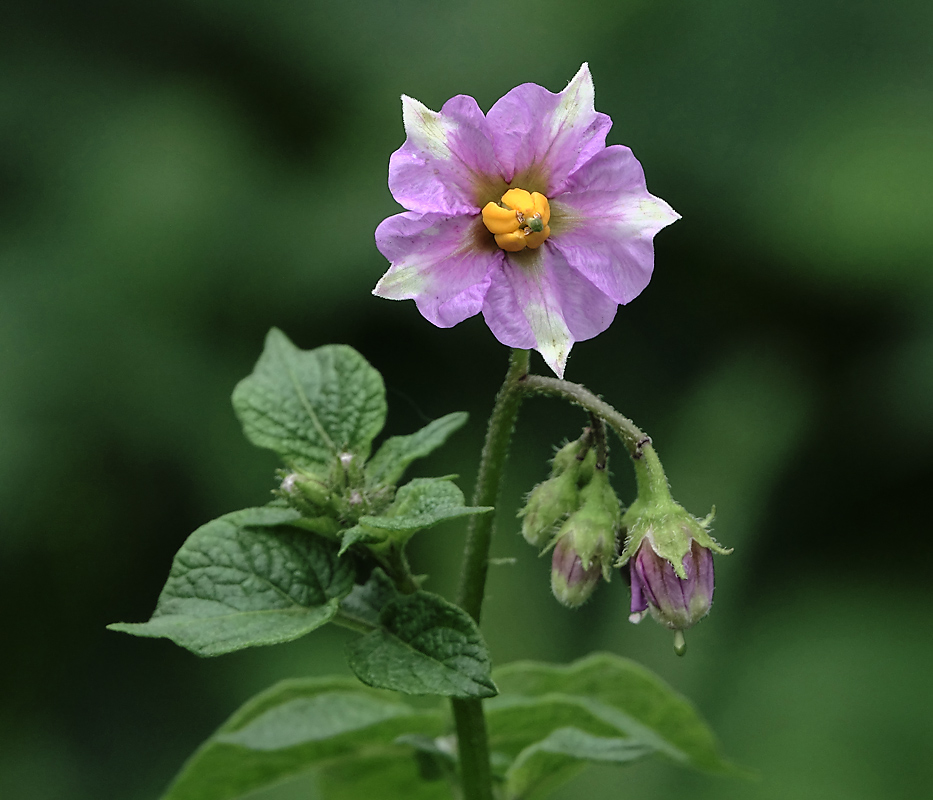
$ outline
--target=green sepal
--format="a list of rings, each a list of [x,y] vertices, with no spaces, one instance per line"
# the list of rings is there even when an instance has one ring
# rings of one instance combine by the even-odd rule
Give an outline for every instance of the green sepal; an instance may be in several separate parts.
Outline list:
[[[467,422],[468,414],[464,412],[454,412],[431,422],[416,433],[404,436],[393,436],[385,441],[366,465],[365,470],[365,482],[368,487],[396,484],[407,468],[414,460],[425,457],[445,443],[449,437]]]
[[[307,531],[292,527],[299,514],[291,509],[269,506],[233,512],[203,525],[192,534],[178,552],[151,619],[145,623],[114,623],[108,628],[144,637],[167,638],[200,656],[215,656],[254,646],[274,644],[294,640],[329,622],[337,613],[339,600],[352,590],[355,566],[351,558],[338,559],[336,544]]]
[[[723,547],[710,534],[708,529],[713,517],[712,513],[701,521],[692,515],[673,499],[662,466],[652,446],[646,445],[641,458],[633,460],[638,484],[638,496],[622,517],[621,524],[626,534],[624,546],[615,566],[623,566],[635,555],[644,539],[648,537],[654,552],[671,563],[677,576],[683,580],[687,578],[683,563],[684,557],[691,551],[692,541],[716,553],[724,555],[731,553],[733,549]]]
[[[564,471],[556,477],[550,478],[535,487],[529,494],[525,504],[518,514],[522,521],[521,533],[526,541],[534,547],[542,548],[550,543],[558,527],[579,505],[579,490],[577,484],[578,469]]]
[[[465,611],[437,595],[422,591],[398,596],[386,604],[379,615],[379,628],[349,643],[347,647],[348,662],[352,670],[364,684],[416,695],[440,695],[461,698],[481,698],[493,696],[498,692],[490,674],[491,665],[488,651],[476,624]]]
[[[594,561],[599,562],[604,580],[609,581],[611,577],[611,569],[616,556],[616,540],[621,524],[621,509],[619,501],[609,481],[608,468],[594,470],[593,478],[579,491],[580,506],[563,524],[556,538],[569,537],[571,545],[581,561],[584,570],[589,570]]]
[[[542,549],[552,542],[558,527],[581,505],[580,487],[589,482],[592,476],[596,455],[582,440],[577,440],[566,445],[555,454],[550,478],[535,487],[528,495],[525,505],[517,514],[522,520],[522,535],[529,544]]]

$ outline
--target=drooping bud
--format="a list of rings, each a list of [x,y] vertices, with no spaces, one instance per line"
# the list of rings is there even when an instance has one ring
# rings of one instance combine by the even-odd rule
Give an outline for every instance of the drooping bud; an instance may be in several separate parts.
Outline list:
[[[575,550],[569,537],[563,537],[558,539],[553,550],[551,580],[552,591],[556,599],[562,604],[570,608],[575,608],[583,604],[594,591],[601,577],[601,565],[595,561],[590,564],[589,568],[585,568],[581,558]]]
[[[560,449],[553,459],[551,477],[534,488],[527,498],[526,504],[519,512],[522,522],[522,534],[528,543],[539,548],[547,546],[552,540],[559,525],[580,506],[579,486],[590,478],[596,454],[578,439]]]
[[[731,552],[713,539],[708,530],[712,515],[701,521],[690,514],[672,498],[657,455],[650,445],[645,448],[643,458],[635,461],[639,492],[638,497],[622,517],[622,527],[626,534],[625,546],[616,565],[627,568],[631,581],[631,608],[630,621],[637,623],[649,612],[657,621],[676,632],[675,651],[682,656],[686,647],[682,632],[696,623],[710,611],[714,588],[713,553],[727,554]]]
[[[609,482],[607,470],[596,468],[591,481],[580,491],[580,507],[564,523],[557,536],[552,563],[552,591],[559,602],[571,608],[579,606],[592,594],[601,577],[608,581],[611,577],[611,568],[616,557],[617,541],[621,515],[619,502]]]
[[[659,622],[669,628],[682,631],[692,626],[707,614],[711,608],[714,589],[714,569],[712,552],[693,539],[690,551],[682,560],[682,566],[687,578],[680,578],[676,573],[672,564],[654,551],[650,534],[644,538],[629,566],[631,581],[631,621],[638,622],[649,612]]]

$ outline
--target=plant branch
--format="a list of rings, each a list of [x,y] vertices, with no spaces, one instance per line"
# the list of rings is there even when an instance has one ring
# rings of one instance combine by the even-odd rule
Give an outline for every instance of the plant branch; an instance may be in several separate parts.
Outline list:
[[[529,363],[529,351],[513,350],[506,377],[498,393],[488,426],[473,496],[473,506],[495,506],[499,495],[501,482],[513,430],[523,395],[521,381],[527,374]],[[451,703],[457,731],[461,777],[464,800],[492,800],[492,779],[489,758],[488,739],[482,701],[452,699]],[[489,554],[494,527],[494,512],[470,517],[457,602],[479,623],[488,568]]]
[[[525,393],[561,398],[581,407],[602,420],[615,432],[626,447],[633,460],[642,458],[644,447],[651,444],[651,439],[629,419],[582,385],[554,378],[537,375],[526,375],[519,385]]]

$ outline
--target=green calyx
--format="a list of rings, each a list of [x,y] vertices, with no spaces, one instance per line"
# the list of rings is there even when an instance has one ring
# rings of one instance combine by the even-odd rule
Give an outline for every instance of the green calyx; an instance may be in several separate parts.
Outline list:
[[[608,469],[594,469],[592,479],[579,491],[580,507],[569,516],[560,529],[556,538],[566,540],[580,559],[584,570],[589,570],[595,562],[599,564],[604,579],[609,582],[616,555],[617,537],[621,524],[621,510],[619,501],[609,481]]]
[[[580,487],[590,481],[595,465],[595,453],[582,439],[567,444],[556,453],[552,463],[551,477],[534,488],[529,494],[525,505],[517,514],[522,520],[522,535],[533,547],[544,548],[549,544],[561,523],[580,506]]]
[[[651,445],[646,445],[641,458],[634,461],[639,495],[622,517],[621,526],[626,534],[624,546],[615,566],[623,566],[636,554],[643,540],[647,535],[654,551],[672,565],[677,576],[685,580],[687,576],[683,566],[683,559],[690,552],[693,541],[718,554],[728,554],[732,552],[731,548],[724,548],[709,534],[709,527],[713,518],[713,512],[702,521],[692,515],[672,498],[667,480],[657,454]]]

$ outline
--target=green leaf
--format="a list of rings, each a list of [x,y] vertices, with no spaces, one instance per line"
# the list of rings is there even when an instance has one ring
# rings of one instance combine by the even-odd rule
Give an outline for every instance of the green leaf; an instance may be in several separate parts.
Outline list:
[[[254,790],[269,786],[323,764],[334,764],[345,758],[351,771],[359,768],[361,756],[402,763],[414,762],[410,748],[396,743],[397,737],[403,734],[438,735],[446,724],[441,711],[414,709],[390,694],[362,687],[354,680],[342,678],[286,680],[250,700],[227,721],[188,761],[162,800],[231,800]]]
[[[464,698],[490,697],[496,695],[496,688],[490,676],[490,660],[485,644],[475,623],[466,612],[436,595],[420,591],[409,595],[402,595],[386,604],[380,615],[380,628],[348,644],[348,660],[350,667],[363,683],[376,687],[390,689],[410,694],[432,694]]]
[[[372,757],[341,761],[332,766],[326,766],[320,770],[318,780],[321,796],[327,800],[359,800],[366,797],[375,800],[450,800],[453,795],[450,784],[446,780],[430,771],[425,775],[423,762],[416,754],[409,752],[405,757],[393,756]]]
[[[522,751],[506,772],[506,797],[510,800],[531,800],[536,797],[542,797],[567,780],[590,762],[623,764],[653,753],[654,749],[643,743],[631,739],[598,737],[573,727],[564,727],[556,730],[547,737]]]
[[[344,531],[341,537],[340,544],[339,555],[342,556],[354,545],[359,544],[367,545],[378,544],[385,542],[389,535],[384,532],[371,530],[361,525],[357,525]]]
[[[589,698],[554,693],[536,697],[527,697],[510,694],[502,694],[485,705],[487,725],[491,748],[514,759],[524,749],[546,737],[559,728],[571,726],[582,729],[594,735],[611,737],[620,735],[619,729],[610,721],[606,721],[601,713],[602,709]]]
[[[306,351],[296,348],[281,331],[273,328],[267,336],[264,350],[251,375],[239,382],[233,393],[233,404],[248,439],[258,446],[275,451],[291,466],[313,469],[330,466],[342,452],[351,452],[365,459],[369,454],[372,441],[385,424],[386,408],[384,384],[378,372],[353,348],[341,345],[329,345]]]
[[[340,609],[342,613],[356,620],[375,627],[379,625],[380,614],[387,603],[396,598],[399,594],[393,583],[381,568],[375,568],[366,583],[361,585],[355,585],[352,591],[340,602]]]
[[[567,704],[577,705],[584,711],[572,725],[595,735],[607,735],[607,725],[617,733],[653,748],[682,763],[712,772],[733,772],[734,768],[721,757],[715,737],[690,703],[647,669],[629,660],[608,653],[592,655],[566,666],[560,666],[528,662],[517,662],[496,670],[495,679],[502,696],[488,704],[490,718],[497,713],[507,717],[510,703],[515,707],[530,736],[542,739],[552,731],[546,715],[561,707],[560,724],[567,719]],[[527,703],[516,702],[516,698],[536,698],[550,708],[546,710],[539,709],[530,714]],[[513,722],[510,729],[511,742],[516,743],[515,730],[518,726]],[[531,717],[538,719],[536,731],[531,728]]]
[[[389,531],[399,533],[412,533],[447,520],[480,513],[487,513],[493,511],[493,507],[468,507],[463,505],[464,499],[462,492],[449,478],[430,478],[428,479],[414,479],[399,489],[395,499],[384,515],[378,516],[362,516],[359,521],[360,526],[379,531]]]
[[[267,507],[236,511],[199,527],[178,551],[169,576],[149,623],[117,623],[107,627],[139,636],[167,638],[201,656],[214,656],[253,646],[281,643],[298,638],[328,622],[336,614],[339,601],[353,586],[354,565],[350,558],[337,559],[337,544],[284,524],[296,520],[298,513],[290,509]]]
[[[405,436],[395,436],[386,440],[365,467],[367,486],[391,485],[396,484],[410,464],[416,459],[425,457],[445,443],[449,436],[463,426],[469,417],[466,412],[455,412],[433,421],[416,433]]]

